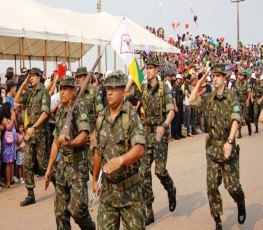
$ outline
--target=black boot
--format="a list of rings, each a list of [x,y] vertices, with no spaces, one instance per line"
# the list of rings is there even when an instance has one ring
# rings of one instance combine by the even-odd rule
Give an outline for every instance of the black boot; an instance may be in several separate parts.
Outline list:
[[[170,212],[173,212],[175,210],[176,206],[176,188],[174,187],[170,190],[168,190],[169,207]]]
[[[238,136],[237,137],[238,139],[242,138],[241,132],[241,128],[238,128]]]
[[[245,222],[246,218],[246,211],[245,204],[245,200],[242,201],[237,203],[238,209],[238,220],[239,224],[243,224]]]
[[[84,219],[84,222],[83,220],[81,221],[76,221],[76,222],[79,226],[81,230],[96,230],[96,226],[94,222],[92,220],[90,215],[88,214],[87,214]]]
[[[34,192],[33,188],[27,188],[28,192],[28,194],[24,201],[21,202],[20,205],[22,207],[30,205],[36,203],[35,198]]]
[[[178,135],[180,136],[178,137],[182,138],[186,138],[186,135],[185,137],[182,133]]]
[[[216,226],[215,230],[222,230],[222,222],[220,216],[216,216],[215,218],[214,216],[215,223],[216,221]]]
[[[248,122],[246,122],[248,129],[248,135],[251,136],[252,134],[251,124],[249,120]]]
[[[152,207],[152,205],[148,205],[150,206],[147,206],[147,211],[146,215],[145,224],[146,226],[149,225],[154,222],[154,215]]]
[[[259,132],[258,129],[258,124],[255,124],[255,132],[253,133],[258,133]]]
[[[198,135],[198,134],[195,128],[192,128],[192,130],[191,134],[194,135]]]

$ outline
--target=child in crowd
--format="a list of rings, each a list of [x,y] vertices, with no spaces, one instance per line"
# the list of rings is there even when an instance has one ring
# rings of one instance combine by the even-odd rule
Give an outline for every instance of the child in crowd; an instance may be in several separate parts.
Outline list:
[[[14,123],[12,121],[11,117],[15,116],[14,112],[11,108],[11,107],[10,103],[6,102],[3,104],[1,118],[0,120],[4,130],[4,132],[2,136],[2,146],[3,158],[3,162],[6,163],[5,169],[6,183],[6,187],[9,188],[15,187],[13,183],[12,179],[14,175],[14,162],[16,159],[16,148],[17,144],[16,139],[17,136]]]
[[[23,123],[20,123],[18,127],[17,140],[17,156],[16,163],[18,171],[19,181],[20,183],[24,183],[23,169],[24,153],[24,149],[25,145],[24,138],[25,133],[24,132],[24,127]]]

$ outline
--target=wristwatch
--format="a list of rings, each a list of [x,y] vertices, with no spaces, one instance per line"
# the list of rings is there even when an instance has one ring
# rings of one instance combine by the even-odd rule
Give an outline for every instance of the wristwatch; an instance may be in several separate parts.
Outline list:
[[[33,127],[35,130],[37,128],[35,124],[34,123]]]
[[[163,122],[161,126],[166,130],[168,127],[168,126],[164,121],[164,124]]]
[[[231,144],[232,145],[233,144],[233,140],[229,138],[228,140],[227,138],[227,143]]]

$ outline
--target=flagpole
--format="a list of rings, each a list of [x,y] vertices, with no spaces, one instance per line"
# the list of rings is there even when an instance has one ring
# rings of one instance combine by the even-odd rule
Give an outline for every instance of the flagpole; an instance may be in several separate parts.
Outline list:
[[[101,0],[97,0],[97,13],[100,13],[101,11]],[[101,48],[99,44],[97,47],[97,55],[98,57],[101,53]],[[99,62],[97,66],[97,72],[99,72],[100,74],[101,70],[101,63]]]

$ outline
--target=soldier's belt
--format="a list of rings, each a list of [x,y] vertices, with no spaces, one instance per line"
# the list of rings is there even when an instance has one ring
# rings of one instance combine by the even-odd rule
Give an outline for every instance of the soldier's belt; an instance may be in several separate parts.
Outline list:
[[[144,126],[144,130],[145,132],[154,133],[156,130],[158,126]]]
[[[115,184],[107,182],[106,182],[109,188],[109,189],[122,191],[123,190],[131,188],[131,187],[140,182],[139,173],[137,173],[135,174],[129,178],[119,183]]]
[[[209,143],[211,146],[222,146],[228,141],[226,140],[210,140]]]
[[[87,153],[84,151],[80,152],[76,152],[68,155],[63,155],[62,153],[61,157],[61,160],[66,163],[72,163],[87,159]]]

